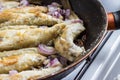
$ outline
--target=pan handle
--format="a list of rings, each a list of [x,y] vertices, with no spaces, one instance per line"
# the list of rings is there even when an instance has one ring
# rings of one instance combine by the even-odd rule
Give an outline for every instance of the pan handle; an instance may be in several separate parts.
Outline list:
[[[108,14],[108,30],[115,29],[120,29],[120,11],[115,12],[109,13]]]

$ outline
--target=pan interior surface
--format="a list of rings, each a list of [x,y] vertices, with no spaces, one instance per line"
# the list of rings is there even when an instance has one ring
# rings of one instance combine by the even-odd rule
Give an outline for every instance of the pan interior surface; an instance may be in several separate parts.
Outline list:
[[[85,45],[86,50],[90,49],[90,50],[95,47],[100,40],[102,36],[103,36],[105,31],[106,31],[107,23],[107,18],[105,10],[103,8],[97,0],[88,0],[90,1],[86,0],[77,0],[73,1],[75,0],[70,0],[71,2],[72,7],[74,11],[84,22],[84,24],[86,28],[86,39],[87,37]]]

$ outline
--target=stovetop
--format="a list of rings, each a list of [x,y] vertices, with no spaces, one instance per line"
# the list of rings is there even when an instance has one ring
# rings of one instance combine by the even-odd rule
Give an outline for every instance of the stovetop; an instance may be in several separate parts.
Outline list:
[[[119,50],[120,46],[120,30],[115,30],[117,31],[108,31],[108,32],[102,42],[98,47],[91,57],[81,62],[80,66],[74,70],[74,71],[64,78],[61,80],[115,80],[115,79],[120,73],[119,66],[120,68],[120,48]]]
[[[119,73],[120,75],[120,30],[119,30],[112,32],[109,38],[106,42],[102,48],[99,52],[99,53],[96,57],[94,61],[92,62],[90,66],[85,73],[81,79],[82,80],[115,80],[115,79],[118,75]]]

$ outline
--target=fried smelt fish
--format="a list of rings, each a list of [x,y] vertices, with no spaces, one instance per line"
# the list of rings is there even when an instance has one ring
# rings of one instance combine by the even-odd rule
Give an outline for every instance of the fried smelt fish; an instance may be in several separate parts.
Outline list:
[[[0,27],[6,26],[17,25],[36,25],[40,26],[44,25],[45,26],[49,26],[59,23],[63,22],[62,21],[61,19],[58,19],[46,14],[41,12],[29,13],[20,13],[6,12],[1,12],[0,15],[0,24],[1,22]]]
[[[11,70],[15,70],[19,71],[31,69],[31,67],[33,67],[41,65],[42,63],[45,59],[45,57],[39,54],[20,54],[22,55],[12,56],[4,57],[0,58],[0,69],[1,67],[0,71],[1,75],[3,73],[7,73]]]
[[[77,37],[77,35],[78,35],[83,31],[85,30],[84,26],[82,24],[78,23],[70,23],[72,24],[68,24],[65,28],[61,36],[56,39],[54,43],[55,45],[56,51],[57,49],[60,54],[61,55],[68,59],[68,60],[73,61],[77,58],[76,57],[80,56],[80,54],[81,56],[84,51],[85,51],[84,48],[79,46],[75,45],[73,41],[74,41],[75,37]]]
[[[23,71],[14,75],[10,76],[9,74],[0,74],[0,80],[35,80],[39,78],[44,77],[51,74],[55,73],[61,69],[63,68],[60,66],[56,66],[58,67],[53,67],[39,70],[35,70]]]
[[[36,46],[41,43],[45,44],[51,40],[55,38],[60,34],[62,30],[65,26],[65,24],[63,23],[59,24],[57,24],[52,27],[48,28],[42,28],[30,29],[14,30],[1,30],[0,33],[0,51],[7,50],[20,49],[18,48],[32,47]]]
[[[31,13],[40,12],[47,13],[48,11],[47,7],[41,6],[22,6],[24,7],[20,7],[8,9],[3,10],[3,12],[7,12],[20,13]]]
[[[0,27],[0,30],[7,30],[12,29],[16,30],[25,29],[33,29],[38,28],[38,26],[34,26],[24,25],[16,25],[14,26],[8,26]]]
[[[57,61],[53,63],[54,65],[44,68],[32,70],[28,70],[13,74],[0,74],[0,80],[34,80],[44,77],[48,75],[50,75],[54,74],[63,68],[62,64],[58,61]]]
[[[34,47],[30,48],[27,48],[15,50],[7,51],[0,52],[0,58],[5,57],[11,56],[15,56],[23,54],[39,54],[38,48]]]
[[[18,7],[20,3],[16,1],[8,0],[10,1],[6,0],[0,0],[0,4],[2,8],[2,10],[6,9],[17,8]]]

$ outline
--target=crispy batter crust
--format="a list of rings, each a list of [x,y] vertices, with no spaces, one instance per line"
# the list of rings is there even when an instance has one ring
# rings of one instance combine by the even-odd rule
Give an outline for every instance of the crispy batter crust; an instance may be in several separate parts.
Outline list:
[[[59,23],[63,22],[61,21],[63,20],[58,19],[44,13],[37,11],[39,12],[27,13],[20,13],[8,12],[4,12],[4,11],[0,13],[0,24],[1,22],[0,27],[14,25],[35,25],[42,26],[40,25],[49,26]]]
[[[39,54],[34,53],[30,54],[26,54],[28,53],[19,55],[12,56],[14,55],[0,58],[0,69],[1,67],[0,72],[0,73],[4,74],[2,73],[7,73],[11,70],[15,70],[20,71],[29,69],[34,66],[38,66],[42,64],[42,63],[45,59],[45,57]],[[17,54],[17,49],[16,52]]]
[[[3,10],[3,12],[7,12],[20,13],[31,13],[40,12],[47,13],[48,11],[47,7],[41,6],[24,6],[22,7],[15,8],[7,9]]]
[[[0,31],[0,51],[8,50],[19,49],[19,48],[32,47],[39,45],[40,43],[44,43],[45,44],[51,40],[55,38],[60,34],[62,30],[65,26],[65,24],[64,24],[60,23],[62,24],[57,24],[54,26],[50,28],[45,29],[43,28],[27,29],[17,30],[4,30]]]
[[[67,24],[67,25],[64,29],[62,35],[59,37],[54,41],[56,50],[58,50],[60,55],[64,56],[66,58],[71,61],[75,61],[73,60],[77,59],[75,58],[79,56],[85,51],[84,48],[81,47],[74,44],[73,41],[77,35],[78,35],[83,31],[85,30],[84,26],[82,24],[78,23],[73,23],[71,24]]]
[[[60,66],[56,66],[58,67],[52,67],[44,69],[38,70],[33,70],[23,71],[14,75],[10,76],[7,74],[1,74],[0,76],[0,80],[35,80],[42,77],[55,73],[63,68]]]
[[[33,29],[38,28],[38,26],[34,26],[24,25],[16,25],[14,26],[5,26],[0,28],[0,30],[8,30],[12,29],[14,30],[27,29]]]

